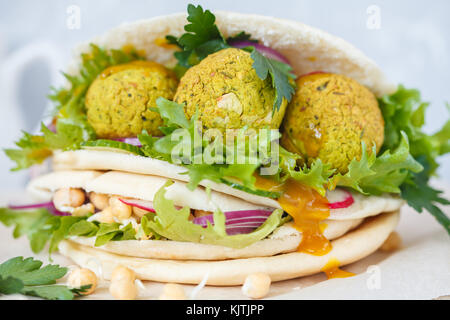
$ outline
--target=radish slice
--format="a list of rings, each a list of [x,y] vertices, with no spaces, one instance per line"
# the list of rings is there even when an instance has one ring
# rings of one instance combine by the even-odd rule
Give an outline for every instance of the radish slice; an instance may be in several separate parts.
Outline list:
[[[270,59],[276,60],[282,62],[286,64],[290,64],[287,58],[283,55],[277,51],[271,48],[261,44],[255,42],[249,41],[235,41],[229,44],[231,45],[231,46],[236,48],[240,48],[253,47],[260,53],[266,57]]]
[[[58,216],[65,216],[72,215],[69,213],[60,211],[56,209],[52,201],[48,202],[46,202],[33,204],[21,205],[8,205],[8,208],[14,210],[24,210],[35,209],[44,208],[48,210],[51,214]]]
[[[328,205],[330,209],[338,209],[347,208],[351,206],[354,202],[354,199],[352,195],[349,191],[345,190],[341,190],[345,193],[345,197],[344,200],[330,203]]]
[[[129,199],[125,199],[119,198],[120,201],[125,204],[134,207],[139,208],[143,210],[155,213],[156,212],[153,207],[153,205],[151,201],[140,200],[134,199],[133,200]]]

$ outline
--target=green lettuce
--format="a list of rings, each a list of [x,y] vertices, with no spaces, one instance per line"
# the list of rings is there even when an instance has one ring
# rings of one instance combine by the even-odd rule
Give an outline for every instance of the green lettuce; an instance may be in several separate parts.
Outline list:
[[[400,186],[402,199],[405,199],[410,206],[420,213],[425,209],[450,233],[450,220],[438,205],[450,205],[449,201],[441,197],[442,192],[433,188],[429,184],[429,180],[435,173],[438,166],[436,159],[440,156],[450,152],[450,119],[445,123],[443,127],[434,134],[430,135],[423,132],[422,128],[425,123],[425,111],[429,104],[422,101],[419,91],[399,86],[398,90],[394,94],[385,96],[380,99],[379,103],[385,122],[385,140],[382,150],[388,150],[396,147],[402,138],[402,133],[406,134],[408,138],[410,146],[410,152],[413,158],[422,165],[423,171],[418,171],[410,170],[407,174],[402,185]]]
[[[429,175],[433,174],[438,166],[436,159],[441,155],[450,152],[450,120],[446,122],[442,129],[432,135],[428,135],[421,129],[425,123],[425,112],[429,104],[422,101],[418,90],[408,89],[400,85],[398,89],[394,94],[385,96],[378,100],[385,122],[385,139],[381,151],[390,150],[395,148],[399,145],[402,138],[402,131],[408,136],[411,155],[416,159],[420,157],[425,157],[426,161],[429,165]]]
[[[153,203],[156,214],[154,221],[147,221],[147,227],[158,234],[171,240],[208,244],[219,245],[235,248],[242,248],[267,237],[276,228],[280,225],[283,211],[279,209],[275,210],[265,222],[253,232],[247,234],[231,235],[227,235],[225,228],[225,215],[219,210],[214,213],[214,225],[209,224],[206,228],[195,224],[189,221],[190,209],[186,207],[181,209],[176,209],[172,200],[165,199],[166,188],[174,182],[168,181],[155,195]]]
[[[47,243],[49,244],[49,254],[57,251],[59,242],[70,237],[70,236],[95,237],[95,246],[100,246],[112,241],[116,241],[137,239],[136,232],[131,223],[124,226],[117,223],[100,223],[96,221],[87,221],[88,216],[81,217],[67,216],[54,216],[45,209],[29,210],[15,210],[7,208],[0,208],[0,222],[7,226],[14,226],[13,237],[18,238],[22,236],[27,236],[31,248],[34,253],[38,253],[42,251]]]
[[[400,134],[401,138],[400,143],[394,151],[387,150],[377,157],[375,146],[370,154],[363,142],[362,147],[362,155],[360,160],[355,159],[350,162],[347,173],[343,175],[339,173],[334,175],[330,180],[329,185],[334,186],[348,187],[367,195],[378,195],[382,193],[401,193],[400,187],[406,179],[410,172],[419,172],[423,170],[422,165],[412,157],[409,151],[409,145],[407,135],[402,132]]]

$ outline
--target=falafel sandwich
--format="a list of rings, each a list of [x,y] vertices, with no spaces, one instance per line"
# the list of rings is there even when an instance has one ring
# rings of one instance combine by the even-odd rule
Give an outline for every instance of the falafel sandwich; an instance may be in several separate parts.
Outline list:
[[[50,253],[57,250],[83,267],[94,259],[100,263],[107,280],[116,265],[128,266],[141,279],[165,282],[198,283],[208,274],[206,283],[213,285],[239,285],[251,274],[264,271],[275,282],[325,271],[332,263],[334,268],[360,260],[377,250],[396,227],[401,206],[407,203],[419,212],[426,210],[450,233],[450,220],[437,205],[450,203],[427,183],[438,166],[435,158],[449,151],[450,122],[432,136],[422,131],[426,106],[418,91],[390,84],[373,61],[347,42],[301,23],[254,15],[223,12],[212,13],[199,6],[188,5],[188,15],[176,14],[123,25],[79,47],[79,53],[66,71],[67,85],[54,91],[51,97],[56,106],[52,119],[36,134],[25,133],[15,149],[5,150],[20,170],[42,163],[51,157],[53,171],[31,180],[27,190],[41,202],[31,205],[16,204],[0,210],[0,221],[7,225],[16,225],[14,236],[27,235],[34,252],[41,251],[48,242]]]

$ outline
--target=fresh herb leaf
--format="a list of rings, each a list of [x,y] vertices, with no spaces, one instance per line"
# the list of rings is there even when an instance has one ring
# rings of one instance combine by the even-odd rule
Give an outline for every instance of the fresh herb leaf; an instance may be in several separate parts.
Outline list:
[[[288,102],[291,101],[292,97],[295,92],[294,86],[288,79],[295,79],[295,75],[291,73],[292,69],[289,65],[276,60],[270,59],[266,57],[253,48],[251,52],[251,56],[254,61],[253,67],[261,80],[265,80],[269,74],[272,80],[272,85],[275,89],[276,93],[273,109],[278,111],[284,99]]]
[[[24,286],[23,282],[18,279],[14,278],[10,276],[6,277],[4,277],[0,275],[0,294],[6,294],[4,295],[12,294],[21,293],[24,287]]]
[[[422,172],[411,174],[406,182],[401,187],[401,197],[406,200],[408,204],[418,212],[421,213],[424,209],[434,216],[437,221],[443,226],[450,235],[450,220],[442,210],[436,204],[446,205],[450,205],[450,201],[441,197],[442,191],[436,190],[429,186],[429,171],[431,167],[427,161],[426,157],[421,157],[419,160],[425,168]]]
[[[67,273],[68,269],[57,265],[47,265],[42,267],[43,262],[30,258],[16,257],[0,264],[0,293],[5,294],[11,294],[16,293],[48,299],[57,300],[70,300],[74,298],[74,292],[83,291],[83,288],[71,289],[63,285],[55,285],[56,281],[61,278]]]
[[[228,37],[226,41],[227,43],[232,44],[233,42],[246,41],[252,42],[254,43],[258,43],[258,41],[257,40],[253,40],[251,39],[251,35],[245,32],[246,31],[241,31],[241,32],[231,37]]]

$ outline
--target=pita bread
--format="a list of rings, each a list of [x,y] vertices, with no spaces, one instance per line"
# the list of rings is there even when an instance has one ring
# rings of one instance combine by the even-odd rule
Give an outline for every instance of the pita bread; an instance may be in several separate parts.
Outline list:
[[[99,193],[118,195],[126,197],[152,201],[155,194],[164,184],[168,179],[162,177],[174,166],[166,162],[148,158],[133,156],[122,162],[133,163],[135,159],[142,160],[148,160],[153,164],[161,167],[160,175],[156,176],[114,171],[105,172],[97,171],[79,171],[75,170],[57,171],[41,176],[31,181],[28,187],[28,192],[40,200],[47,201],[52,198],[52,193],[60,188],[69,187],[81,188],[89,192],[93,191]],[[193,209],[209,211],[215,211],[217,207],[223,211],[254,210],[268,208],[281,208],[277,202],[270,198],[272,206],[267,206],[265,201],[251,203],[255,200],[245,192],[239,191],[228,194],[221,189],[215,187],[209,196],[204,187],[198,187],[193,191],[187,190],[186,182],[175,180],[174,184],[169,187],[166,194],[167,198],[173,200],[175,205],[182,206],[187,206]],[[369,196],[353,193],[354,202],[350,207],[341,209],[330,209],[329,220],[353,220],[397,210],[403,205],[404,201],[389,195],[377,196]],[[328,196],[335,192],[340,191],[331,191]],[[108,154],[101,152],[107,158]],[[175,176],[168,173],[169,177]],[[185,175],[179,175],[185,179]],[[262,197],[257,198],[267,199]]]
[[[105,151],[81,150],[56,153],[54,157],[53,162],[55,170],[66,170],[70,169],[85,170],[115,170],[138,173],[145,175],[154,175],[187,182],[190,176],[181,173],[187,172],[184,167],[172,164],[161,160],[129,154],[118,153]],[[330,219],[335,220],[358,219],[378,214],[382,212],[389,212],[399,209],[405,202],[398,197],[387,194],[380,196],[367,196],[357,193],[351,193],[355,201],[353,205],[344,209],[336,209],[330,210]],[[240,190],[235,189],[227,185],[217,183],[207,180],[203,180],[199,184],[212,190],[236,197],[263,207],[281,208],[279,204],[276,200],[251,194]],[[327,193],[328,197],[332,196],[333,191]]]
[[[398,222],[399,212],[392,212],[379,215],[368,219],[358,228],[331,242],[334,248],[327,254],[323,256],[317,256],[296,252],[282,254],[269,257],[262,257],[242,259],[236,259],[217,261],[182,261],[128,257],[107,252],[78,244],[67,240],[60,243],[59,249],[62,254],[70,258],[80,266],[94,269],[101,265],[103,277],[110,279],[112,271],[117,265],[123,265],[133,270],[139,279],[152,281],[197,284],[208,274],[206,284],[211,285],[223,286],[242,285],[247,275],[259,272],[267,273],[273,281],[280,281],[318,273],[332,257],[337,259],[342,266],[352,263],[369,255],[378,249],[394,229]]]
[[[125,256],[145,258],[181,260],[219,260],[243,258],[271,256],[282,253],[293,252],[298,248],[302,238],[302,234],[291,225],[291,222],[278,228],[268,237],[244,248],[238,249],[221,246],[196,243],[162,240],[137,240],[113,241],[99,247],[95,247],[96,249]],[[326,238],[330,240],[338,238],[359,225],[363,221],[361,219],[339,221],[329,220],[324,221],[326,228],[323,233]],[[94,248],[95,238],[75,237],[70,240],[76,243]]]
[[[143,175],[114,171],[105,172],[95,171],[57,171],[39,177],[31,181],[27,188],[28,192],[43,201],[51,200],[53,192],[61,188],[67,188],[71,187],[84,189],[87,192],[94,192],[115,195],[119,195],[126,198],[134,198],[149,201],[153,201],[154,196],[159,189],[166,183],[168,179],[158,176]],[[175,181],[172,185],[167,188],[166,197],[171,200],[178,206],[187,206],[193,209],[209,211],[216,211],[218,207],[223,211],[252,210],[263,209],[268,207],[259,206],[231,196],[226,194],[213,191],[208,195],[207,191],[201,187],[197,188],[193,191],[189,190],[185,182]]]
[[[244,31],[252,35],[252,39],[256,39],[286,56],[292,66],[295,73],[300,75],[319,70],[346,75],[366,86],[378,96],[394,92],[396,87],[390,84],[376,64],[359,50],[344,40],[320,30],[298,22],[257,15],[215,11],[217,25],[225,37],[232,36]],[[81,44],[75,52],[75,57],[67,72],[73,74],[77,74],[80,63],[80,53],[89,51],[89,43],[94,43],[106,48],[119,48],[130,44],[146,52],[147,59],[168,65],[174,64],[173,51],[157,45],[154,40],[165,38],[168,34],[179,36],[184,33],[184,26],[187,22],[185,13],[179,13],[125,24],[113,29],[85,44]]]

